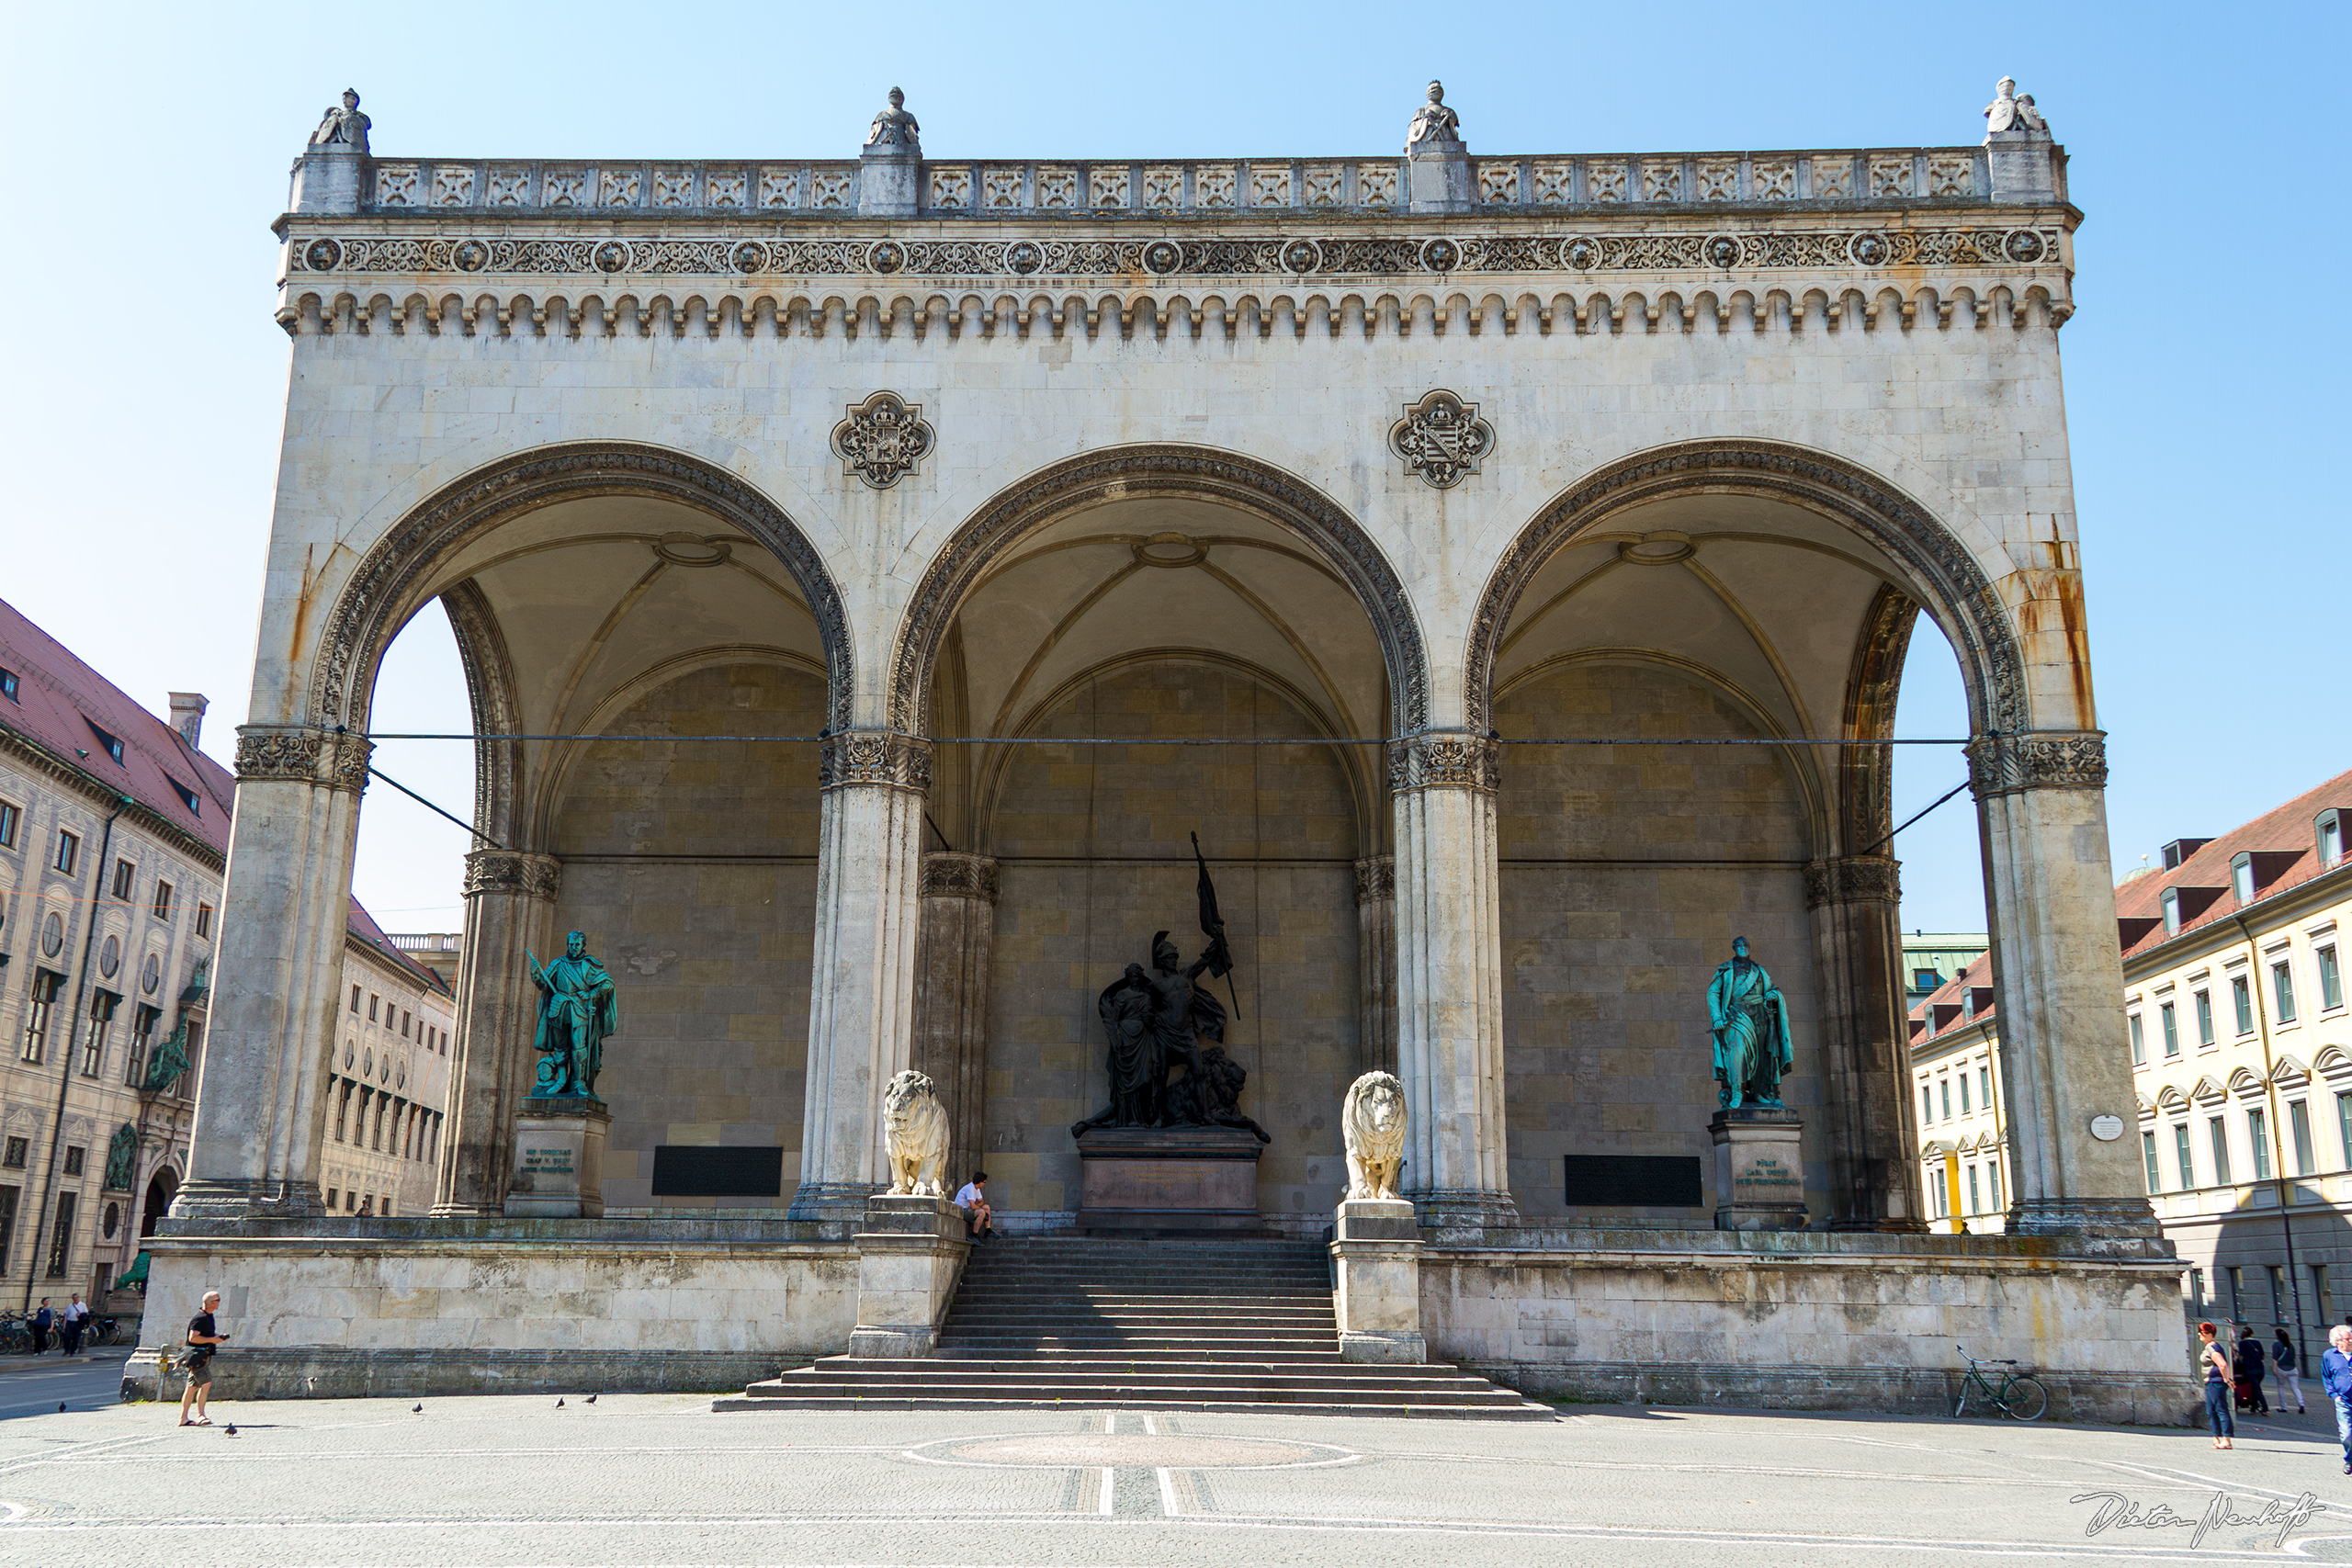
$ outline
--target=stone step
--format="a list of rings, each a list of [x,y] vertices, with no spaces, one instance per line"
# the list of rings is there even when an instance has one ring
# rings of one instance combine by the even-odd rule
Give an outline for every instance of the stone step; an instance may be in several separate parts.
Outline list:
[[[1210,1326],[1246,1323],[1272,1325],[1305,1325],[1330,1322],[1335,1309],[1329,1302],[1312,1304],[1271,1304],[1233,1301],[1219,1303],[1131,1301],[1080,1303],[1041,1302],[1012,1302],[967,1304],[959,1300],[953,1309],[955,1321],[980,1322],[1046,1318],[1069,1321],[1130,1321],[1190,1322]]]
[[[1000,1397],[912,1397],[894,1395],[877,1400],[851,1396],[754,1397],[748,1394],[714,1399],[714,1411],[865,1411],[886,1410],[971,1412],[1050,1408],[1157,1410],[1212,1415],[1248,1414],[1402,1418],[1557,1419],[1551,1407],[1529,1402],[1490,1405],[1442,1404],[1358,1400],[1338,1393],[1325,1403],[1261,1401],[1251,1399],[1187,1399],[1154,1396],[1105,1399]]]
[[[1058,1389],[1109,1387],[1126,1389],[1283,1389],[1345,1387],[1492,1399],[1498,1392],[1487,1382],[1445,1366],[1403,1367],[1348,1364],[1283,1367],[1269,1363],[1218,1363],[1163,1368],[1092,1360],[1061,1363],[930,1359],[895,1361],[829,1357],[812,1366],[786,1371],[772,1382],[786,1392],[839,1393],[845,1380],[854,1380],[861,1392],[872,1393],[899,1384],[944,1392],[953,1386],[987,1387],[1018,1384]]]

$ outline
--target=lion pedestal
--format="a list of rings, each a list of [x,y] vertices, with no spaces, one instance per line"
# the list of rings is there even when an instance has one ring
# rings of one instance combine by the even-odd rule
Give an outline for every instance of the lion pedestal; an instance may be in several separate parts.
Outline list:
[[[605,1213],[601,1195],[601,1161],[611,1116],[601,1100],[584,1097],[532,1097],[523,1100],[516,1121],[515,1156],[503,1209],[506,1217],[601,1217]]]
[[[857,1319],[847,1353],[854,1358],[895,1359],[931,1355],[969,1248],[962,1213],[946,1199],[931,1196],[878,1194],[869,1199],[864,1222],[854,1237],[860,1257]]]
[[[1797,1113],[1781,1107],[1747,1106],[1719,1111],[1709,1124],[1716,1152],[1717,1230],[1802,1230],[1806,1224],[1801,1149],[1802,1122]]]
[[[1332,1251],[1336,1275],[1335,1305],[1342,1359],[1357,1362],[1423,1362],[1428,1356],[1421,1329],[1419,1272],[1421,1243],[1411,1202],[1394,1199],[1350,1199],[1339,1204]]]

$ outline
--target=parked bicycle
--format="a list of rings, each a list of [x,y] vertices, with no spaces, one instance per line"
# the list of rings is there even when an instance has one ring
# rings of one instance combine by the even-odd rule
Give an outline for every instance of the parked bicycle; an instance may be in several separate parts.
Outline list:
[[[1969,1365],[1952,1414],[1955,1419],[1963,1414],[1973,1392],[1980,1401],[2019,1421],[2036,1420],[2046,1411],[2048,1400],[2044,1387],[2030,1374],[2010,1371],[1988,1375],[1982,1370],[1986,1367],[2015,1369],[2020,1364],[2016,1360],[1970,1358],[1963,1346],[1955,1347]],[[1998,1377],[1997,1386],[1990,1377]]]
[[[23,1313],[0,1313],[0,1354],[29,1353],[34,1347],[29,1322]]]

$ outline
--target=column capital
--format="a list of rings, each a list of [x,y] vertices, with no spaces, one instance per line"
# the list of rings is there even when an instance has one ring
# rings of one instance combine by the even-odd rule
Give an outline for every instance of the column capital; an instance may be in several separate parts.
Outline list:
[[[928,739],[892,730],[842,730],[825,736],[820,760],[820,788],[824,791],[848,785],[876,784],[927,793],[932,778],[932,748]]]
[[[246,725],[239,727],[234,772],[239,781],[295,780],[360,793],[365,787],[373,745],[362,736],[345,730],[310,726]]]
[[[1387,752],[1389,787],[1394,795],[1428,787],[1468,788],[1491,793],[1499,787],[1499,740],[1458,730],[1453,732],[1426,732],[1389,741]]]
[[[551,902],[560,895],[562,871],[562,862],[551,856],[524,852],[495,850],[474,852],[467,855],[463,895],[469,898],[486,894],[510,894]]]
[[[1899,862],[1888,856],[1867,855],[1827,858],[1808,863],[1804,869],[1805,901],[1809,910],[1825,905],[1878,901],[1889,903],[1900,902]]]
[[[924,852],[921,863],[920,895],[924,897],[955,897],[979,901],[993,906],[998,900],[997,862],[989,857],[950,852]]]
[[[1395,860],[1392,854],[1358,859],[1354,863],[1356,904],[1360,907],[1372,903],[1394,900],[1396,896]]]
[[[2108,778],[2104,732],[2093,730],[1979,734],[1967,744],[1973,794],[1978,798],[2047,788],[2103,789]]]

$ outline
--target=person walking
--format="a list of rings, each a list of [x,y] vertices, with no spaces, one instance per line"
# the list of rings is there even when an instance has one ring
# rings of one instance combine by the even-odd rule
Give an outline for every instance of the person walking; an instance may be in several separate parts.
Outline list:
[[[2250,1325],[2240,1325],[2240,1338],[2236,1344],[2237,1375],[2245,1385],[2247,1407],[2250,1414],[2270,1414],[2264,1388],[2267,1367],[2264,1350]]]
[[[2201,1343],[2198,1360],[2205,1371],[2205,1403],[2215,1450],[2233,1449],[2234,1421],[2233,1408],[2233,1368],[2229,1354],[2218,1344],[2219,1331],[2213,1323],[2200,1323],[2198,1330]],[[2346,1359],[2346,1384],[2352,1384],[2352,1359]],[[2347,1446],[2347,1456],[2352,1458],[2352,1446]],[[2347,1462],[2347,1473],[2352,1473],[2352,1462]],[[2347,1337],[2352,1337],[2352,1329],[2346,1329]]]
[[[2322,1391],[2334,1406],[2344,1462],[2344,1474],[2352,1475],[2352,1324],[2341,1324],[2329,1329],[2330,1348],[2322,1354]]]
[[[62,1315],[62,1327],[64,1355],[68,1357],[79,1356],[90,1313],[81,1297],[77,1292],[72,1298]]]
[[[42,1297],[38,1310],[29,1322],[33,1343],[33,1355],[46,1354],[50,1334],[56,1322],[56,1315],[50,1305],[50,1298]]]
[[[211,1426],[207,1411],[211,1378],[209,1363],[219,1346],[229,1337],[217,1332],[215,1313],[221,1298],[218,1291],[208,1291],[202,1299],[202,1310],[190,1320],[185,1338],[187,1349],[181,1361],[187,1380],[180,1405],[179,1426]],[[189,1419],[190,1402],[194,1403],[195,1419]]]
[[[2286,1400],[2291,1396],[2299,1415],[2307,1414],[2301,1385],[2298,1357],[2285,1327],[2275,1329],[2275,1343],[2270,1352],[2274,1379],[2279,1390],[2282,1413]]]

